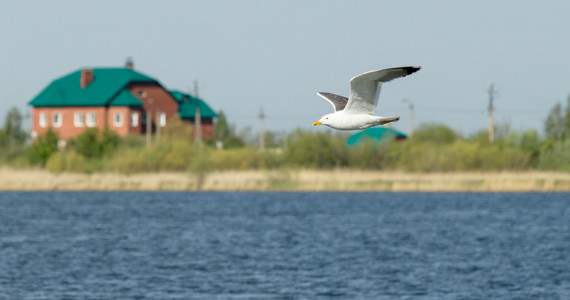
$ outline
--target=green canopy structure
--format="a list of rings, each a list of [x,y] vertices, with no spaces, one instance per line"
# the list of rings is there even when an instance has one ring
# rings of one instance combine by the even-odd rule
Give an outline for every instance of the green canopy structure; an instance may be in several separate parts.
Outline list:
[[[354,146],[362,143],[371,140],[378,144],[384,141],[401,140],[408,138],[404,133],[391,128],[383,127],[371,127],[354,134],[348,138],[347,143],[350,146]]]

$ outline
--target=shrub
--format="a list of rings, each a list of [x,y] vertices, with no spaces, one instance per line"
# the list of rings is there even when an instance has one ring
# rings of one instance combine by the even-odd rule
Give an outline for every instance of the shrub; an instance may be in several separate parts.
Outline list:
[[[56,173],[60,173],[65,171],[65,159],[62,153],[56,153],[52,155],[51,156],[46,163],[45,167],[48,171]]]
[[[162,171],[182,171],[187,170],[190,160],[196,152],[196,147],[192,141],[188,139],[173,139],[168,140],[162,140],[152,152],[152,155],[158,159],[158,169]]]
[[[467,140],[458,140],[451,144],[419,143],[406,143],[395,147],[387,153],[388,161],[393,168],[409,171],[422,172],[430,172],[437,171],[441,172],[452,171],[485,170],[504,170],[508,169],[512,170],[525,169],[531,167],[531,154],[520,149],[503,145],[482,145],[476,142]]]
[[[185,139],[177,139],[169,138],[165,136],[157,143],[150,148],[140,147],[135,148],[125,147],[120,147],[106,162],[106,169],[112,171],[125,173],[138,172],[175,171],[183,171],[188,169],[191,157],[193,157],[195,152],[195,145],[191,140]]]
[[[385,167],[386,163],[385,159],[386,155],[393,143],[391,142],[383,142],[379,144],[373,141],[374,140],[370,140],[350,148],[349,155],[348,163],[350,167],[364,169],[381,169]]]
[[[73,151],[67,152],[59,152],[52,155],[47,162],[45,167],[48,171],[56,173],[66,172],[83,173],[91,173],[100,170],[100,160],[88,160],[83,156]]]
[[[57,133],[50,128],[45,134],[38,137],[31,146],[28,151],[28,158],[31,164],[38,164],[44,166],[48,160],[50,156],[58,151],[58,137]]]
[[[119,144],[120,138],[117,133],[107,128],[101,132],[96,128],[88,128],[79,135],[73,144],[74,144],[77,152],[86,158],[91,159],[96,158],[100,158],[103,156],[111,154]]]
[[[286,150],[285,156],[288,162],[292,165],[313,168],[327,168],[348,166],[349,147],[346,144],[346,137],[339,134],[333,136],[329,131],[323,132],[313,132],[298,130],[288,137],[288,146]]]
[[[557,140],[559,141],[548,140],[545,146],[540,152],[538,167],[541,169],[551,170],[562,171],[570,172],[570,138],[565,140]]]
[[[440,144],[446,144],[454,142],[457,138],[456,134],[452,129],[445,125],[441,124],[427,123],[429,124],[422,124],[415,130],[411,136],[409,141],[417,143],[430,142]]]
[[[100,145],[98,137],[98,128],[89,128],[85,130],[76,138],[75,145],[77,153],[87,158],[92,158],[101,157],[102,151],[101,145]]]

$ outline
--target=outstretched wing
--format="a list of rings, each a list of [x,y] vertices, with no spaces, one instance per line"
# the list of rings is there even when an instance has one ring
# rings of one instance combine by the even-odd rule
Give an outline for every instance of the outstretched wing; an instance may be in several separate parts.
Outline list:
[[[350,83],[351,89],[349,100],[344,110],[348,113],[360,114],[361,113],[374,114],[381,88],[382,83],[387,82],[400,77],[404,77],[420,70],[420,67],[413,67],[409,66],[372,71],[361,74],[351,79]]]
[[[322,92],[318,92],[317,95],[318,95],[326,100],[332,104],[335,111],[340,111],[344,109],[348,101],[348,98],[338,95],[330,93]]]

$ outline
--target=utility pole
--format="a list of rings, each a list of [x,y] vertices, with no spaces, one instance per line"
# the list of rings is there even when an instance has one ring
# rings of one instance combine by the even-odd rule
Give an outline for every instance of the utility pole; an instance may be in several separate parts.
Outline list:
[[[156,139],[157,141],[160,140],[161,134],[161,120],[160,115],[161,117],[161,113],[160,109],[157,109],[156,113],[156,117],[157,123],[156,121],[157,126],[156,131]]]
[[[199,97],[199,90],[198,81],[196,78],[193,83],[195,100],[196,102],[194,126],[195,132],[195,139],[198,149],[201,154],[202,151],[202,136],[201,121]]]
[[[24,120],[26,136],[26,145],[30,142],[35,138],[33,135],[33,119],[31,115],[28,107],[26,107],[25,112]],[[31,119],[31,123],[30,121]]]
[[[491,84],[488,91],[489,99],[489,105],[488,109],[489,113],[489,143],[492,144],[494,143],[494,119],[493,121],[494,105],[493,107],[494,96],[496,92],[494,88],[494,83],[491,83]]]
[[[148,98],[146,107],[145,111],[146,123],[146,144],[147,148],[151,148],[151,143],[152,123],[152,113],[151,106],[154,102],[153,98]]]
[[[147,148],[150,148],[151,146],[151,129],[152,125],[151,116],[151,111],[148,109],[147,109],[145,114],[146,120],[146,144]]]
[[[260,138],[259,136],[260,149],[262,152],[265,148],[265,140],[264,125],[264,121],[265,115],[262,107],[260,110],[259,116],[260,124]]]
[[[409,103],[410,122],[410,137],[413,133],[414,129],[414,105],[412,101],[408,99],[404,98],[402,101],[405,103]]]

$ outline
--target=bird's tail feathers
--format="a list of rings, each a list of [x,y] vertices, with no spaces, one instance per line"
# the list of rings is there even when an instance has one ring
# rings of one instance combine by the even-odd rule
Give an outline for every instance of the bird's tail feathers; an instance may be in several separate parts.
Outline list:
[[[401,118],[399,117],[382,117],[380,120],[380,125],[384,125],[389,123],[398,121]]]

